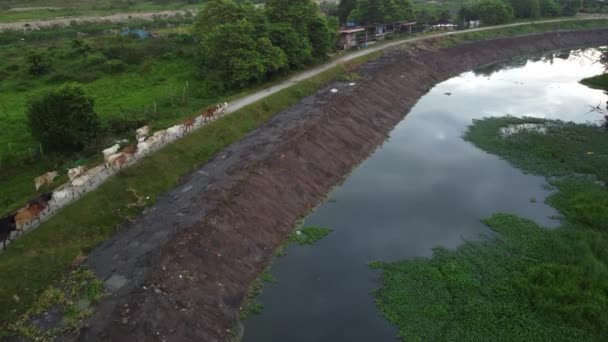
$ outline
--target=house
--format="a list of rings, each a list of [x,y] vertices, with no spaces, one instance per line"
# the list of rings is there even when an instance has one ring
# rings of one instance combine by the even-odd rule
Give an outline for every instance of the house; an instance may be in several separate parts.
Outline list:
[[[356,27],[352,28],[344,28],[339,31],[340,35],[338,39],[338,43],[337,44],[339,49],[344,50],[348,50],[359,46],[358,37],[362,35],[366,30],[365,28],[361,27]]]

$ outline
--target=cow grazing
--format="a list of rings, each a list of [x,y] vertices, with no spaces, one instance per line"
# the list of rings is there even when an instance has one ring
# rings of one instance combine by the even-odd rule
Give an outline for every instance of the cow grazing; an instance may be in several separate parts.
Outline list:
[[[86,166],[79,166],[75,168],[73,168],[68,170],[68,176],[70,181],[72,181],[76,178],[82,174],[87,170]]]
[[[35,178],[34,182],[36,191],[38,191],[40,187],[45,186],[43,185],[51,184],[56,177],[58,176],[58,172],[54,171],[50,172],[48,172],[45,174],[36,178]]]
[[[186,133],[189,131],[192,131],[196,122],[196,118],[192,118],[185,120],[182,124]]]
[[[182,125],[176,125],[167,129],[167,135],[173,137],[180,136],[178,135],[183,135],[184,132],[183,127]]]
[[[10,241],[10,237],[11,233],[17,229],[16,225],[15,216],[14,214],[5,217],[1,218],[0,219],[0,242],[3,244],[3,248],[6,248],[6,241]]]
[[[132,155],[136,153],[137,151],[137,145],[133,144],[131,145],[125,146],[121,151],[121,153],[123,153],[127,155]]]
[[[38,197],[28,202],[27,206],[17,211],[15,215],[15,222],[17,230],[23,230],[25,226],[29,224],[36,219],[39,219],[40,215],[48,208],[49,202],[53,196],[53,193],[45,193]]]
[[[26,207],[26,208],[33,205],[39,204],[46,205],[51,199],[54,193],[50,192],[46,192],[41,194],[37,197],[28,201]]]
[[[216,114],[219,115],[223,113],[227,108],[228,106],[227,102],[225,102],[217,105],[217,107]]]
[[[202,117],[204,122],[206,122],[215,118],[215,115],[217,111],[217,106],[213,106],[206,109],[201,112],[201,117]]]
[[[104,156],[104,160],[108,161],[108,158],[113,155],[117,153],[120,148],[120,144],[115,144],[115,145],[102,151],[102,153]]]
[[[148,136],[150,132],[150,127],[146,125],[146,126],[143,127],[136,130],[136,138],[138,143],[145,141]]]
[[[73,189],[68,187],[63,187],[59,189],[57,189],[53,192],[53,196],[52,199],[57,203],[62,201],[69,197],[69,198],[73,198]]]

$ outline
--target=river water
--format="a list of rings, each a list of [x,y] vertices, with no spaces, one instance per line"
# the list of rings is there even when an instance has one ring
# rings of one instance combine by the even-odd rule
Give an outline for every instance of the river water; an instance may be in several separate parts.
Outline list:
[[[524,174],[496,156],[488,154],[462,139],[462,135],[473,119],[506,115],[544,117],[579,122],[596,121],[600,116],[589,113],[590,107],[605,103],[607,97],[602,91],[592,90],[578,83],[580,79],[602,73],[603,67],[597,62],[600,53],[596,48],[555,53],[533,58],[520,58],[465,73],[439,84],[423,97],[390,135],[389,139],[367,160],[356,168],[346,180],[329,194],[328,199],[306,218],[304,225],[326,226],[334,231],[314,246],[289,246],[286,256],[276,258],[270,270],[278,282],[274,284],[266,284],[258,300],[264,307],[261,314],[252,316],[244,322],[244,341],[264,342],[269,341],[397,341],[397,329],[381,316],[369,292],[380,286],[380,274],[366,265],[373,260],[389,261],[431,256],[433,247],[440,246],[452,249],[458,247],[464,239],[477,239],[482,234],[492,234],[479,220],[497,212],[513,213],[549,226],[558,224],[551,219],[558,212],[543,203],[549,192],[543,188],[544,178]]]

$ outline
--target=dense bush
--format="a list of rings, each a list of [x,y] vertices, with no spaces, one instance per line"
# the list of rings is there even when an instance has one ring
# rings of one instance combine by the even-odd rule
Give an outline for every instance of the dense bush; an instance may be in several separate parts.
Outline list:
[[[48,148],[59,151],[76,151],[81,149],[96,137],[101,126],[100,121],[94,110],[94,100],[90,97],[86,96],[82,88],[76,84],[67,83],[56,90],[46,94],[41,98],[31,102],[27,111],[27,115],[32,135]]]
[[[29,73],[34,76],[38,76],[42,75],[46,73],[50,70],[50,64],[48,56],[44,52],[37,50],[33,50],[29,52],[27,57],[28,67]]]
[[[477,4],[479,13],[479,18],[484,25],[497,25],[506,23],[512,19],[513,15],[513,9],[507,4],[500,0],[482,0]]]

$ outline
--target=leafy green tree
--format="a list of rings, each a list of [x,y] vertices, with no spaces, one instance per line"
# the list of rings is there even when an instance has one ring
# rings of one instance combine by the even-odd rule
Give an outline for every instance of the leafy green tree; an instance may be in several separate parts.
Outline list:
[[[561,6],[562,10],[562,14],[566,16],[572,16],[576,15],[581,8],[582,6],[582,0],[560,0],[559,2]]]
[[[80,150],[92,141],[100,131],[101,125],[98,115],[94,112],[94,100],[85,94],[84,90],[78,84],[68,83],[55,90],[46,94],[41,98],[31,102],[27,111],[27,115],[32,135],[50,149],[61,151],[76,151]]]
[[[245,17],[245,12],[243,8],[232,0],[209,0],[202,8],[194,21],[193,30],[193,34],[200,37],[206,34],[218,26],[223,24],[237,21]]]
[[[202,42],[203,64],[206,68],[214,71],[219,74],[225,85],[232,88],[244,87],[254,82],[258,82],[266,79],[272,74],[287,66],[287,58],[283,50],[273,45],[269,37],[259,35],[255,30],[255,26],[246,19],[236,21],[223,24],[216,27],[204,35]]]
[[[340,22],[345,23],[353,10],[356,6],[357,4],[357,0],[341,0],[338,6],[338,16],[340,20]]]
[[[458,12],[458,15],[459,21],[463,22],[467,22],[473,20],[479,20],[479,15],[478,6],[475,4],[466,4],[462,6]]]
[[[336,2],[329,0],[323,0],[319,2],[319,6],[321,13],[322,13],[327,16],[338,16],[339,12],[338,9],[338,5]]]
[[[513,8],[514,18],[530,19],[534,19],[539,18],[541,14],[540,7],[540,0],[509,0],[509,2]]]
[[[351,13],[350,19],[363,24],[384,23],[391,23],[410,20],[415,18],[413,3],[409,0],[358,0],[357,5]]]
[[[312,45],[313,49],[312,51],[314,56],[318,58],[325,58],[328,53],[332,51],[335,45],[337,34],[336,30],[331,27],[327,19],[317,15],[317,16],[312,17],[309,23],[308,28],[309,39]]]
[[[482,0],[477,3],[477,8],[480,20],[485,25],[496,25],[503,24],[511,20],[513,11],[511,7],[502,1],[500,0]]]
[[[312,53],[313,57],[323,57],[333,49],[337,33],[335,29],[330,25],[326,17],[321,14],[317,4],[309,0],[269,0],[266,4],[266,11],[268,19],[271,23],[283,23],[291,26],[300,35],[307,37],[313,48]]]
[[[276,23],[270,25],[270,38],[273,45],[282,49],[285,53],[287,57],[289,67],[293,69],[300,69],[313,60],[312,54],[313,48],[311,43],[306,36],[303,36],[287,23]]]
[[[544,17],[555,17],[559,16],[561,12],[561,8],[560,6],[556,1],[552,0],[540,0],[540,4],[541,16]]]

